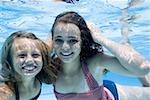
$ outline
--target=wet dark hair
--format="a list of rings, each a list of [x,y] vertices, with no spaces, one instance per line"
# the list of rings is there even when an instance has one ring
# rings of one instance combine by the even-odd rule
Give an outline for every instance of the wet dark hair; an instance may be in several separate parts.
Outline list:
[[[80,59],[84,61],[85,60],[88,58],[93,56],[94,55],[99,54],[97,53],[102,54],[103,52],[103,50],[101,45],[95,42],[94,41],[91,35],[91,33],[85,21],[82,16],[81,17],[78,13],[71,11],[67,11],[69,12],[65,12],[58,15],[55,20],[51,30],[52,34],[52,38],[53,40],[55,26],[58,24],[59,24],[59,22],[67,23],[71,23],[77,25],[80,30],[81,34],[81,39],[82,41],[81,46]]]
[[[74,1],[80,1],[78,0],[61,0],[68,3],[74,3]]]
[[[51,58],[49,52],[50,54],[50,47],[48,45],[38,38],[32,33],[30,32],[18,31],[13,33],[12,33],[6,40],[3,45],[1,55],[1,60],[2,68],[0,74],[5,79],[8,81],[12,82],[16,82],[16,81],[21,78],[15,76],[15,72],[12,64],[12,57],[13,55],[11,54],[11,50],[15,39],[23,38],[27,38],[30,39],[35,40],[35,44],[36,44],[38,48],[41,52],[43,64],[42,69],[36,76],[41,82],[48,83],[48,84],[53,83],[56,81],[57,75],[58,69],[57,71],[57,66],[55,66],[55,64]]]

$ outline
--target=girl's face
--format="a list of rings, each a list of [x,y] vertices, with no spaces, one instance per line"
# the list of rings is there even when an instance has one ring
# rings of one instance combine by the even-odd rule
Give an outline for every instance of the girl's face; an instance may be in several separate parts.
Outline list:
[[[19,75],[24,76],[33,76],[33,77],[38,74],[41,70],[43,65],[42,56],[40,51],[36,45],[35,44],[35,40],[27,39],[28,38],[24,38],[20,39],[15,39],[13,44],[12,47],[11,51],[12,57],[12,62],[14,69]]]
[[[53,44],[55,51],[57,55],[62,61],[66,63],[69,62],[73,61],[74,60],[78,57],[79,57],[79,56],[81,49],[81,42],[80,31],[78,27],[74,24],[70,23],[61,23],[61,22],[57,24],[54,29],[54,34],[53,38],[54,44]]]

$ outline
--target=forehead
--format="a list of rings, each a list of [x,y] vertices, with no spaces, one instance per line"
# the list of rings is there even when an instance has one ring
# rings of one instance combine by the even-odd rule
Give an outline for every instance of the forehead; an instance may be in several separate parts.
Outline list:
[[[12,49],[16,50],[29,49],[30,48],[35,49],[36,47],[36,50],[38,46],[37,45],[36,41],[31,39],[23,38],[18,38],[16,39],[15,39],[12,45]]]
[[[54,33],[54,37],[59,36],[72,36],[76,37],[80,36],[80,30],[77,25],[70,23],[64,23],[60,22],[55,26]]]

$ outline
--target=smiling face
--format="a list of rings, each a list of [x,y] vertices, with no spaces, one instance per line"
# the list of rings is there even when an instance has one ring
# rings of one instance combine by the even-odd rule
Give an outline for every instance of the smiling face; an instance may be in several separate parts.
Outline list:
[[[78,27],[75,24],[67,23],[68,24],[60,22],[55,26],[54,30],[54,34],[53,38],[54,42],[54,48],[57,55],[64,63],[70,62],[72,61],[78,57],[79,57],[79,55],[81,51],[81,42],[80,31]]]
[[[33,76],[33,77],[37,75],[41,70],[43,65],[42,56],[40,51],[36,45],[35,42],[35,40],[33,40],[25,38],[20,38],[22,39],[15,39],[11,49],[11,54],[13,55],[12,58],[12,64],[14,68],[15,72],[16,72],[21,76]]]

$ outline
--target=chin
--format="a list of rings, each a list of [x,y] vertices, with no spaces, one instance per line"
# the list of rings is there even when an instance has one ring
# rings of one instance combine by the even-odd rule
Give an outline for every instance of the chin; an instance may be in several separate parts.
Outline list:
[[[61,60],[65,63],[70,63],[74,60],[70,58],[69,59],[65,59],[61,58]]]

